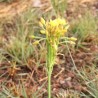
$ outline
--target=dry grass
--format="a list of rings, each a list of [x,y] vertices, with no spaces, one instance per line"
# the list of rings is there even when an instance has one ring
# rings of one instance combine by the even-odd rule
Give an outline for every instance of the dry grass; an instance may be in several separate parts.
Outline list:
[[[44,0],[42,0],[43,6],[44,8],[39,7],[41,8],[35,9],[35,8],[28,10],[20,15],[21,11],[22,12],[26,9],[28,9],[29,3],[27,6],[27,0],[26,0],[21,3],[21,1],[12,3],[11,5],[3,3],[2,5],[0,2],[0,13],[0,17],[14,17],[12,16],[17,15],[16,17],[11,20],[6,21],[6,20],[0,22],[0,90],[2,90],[0,93],[0,98],[43,98],[47,97],[46,85],[47,79],[45,72],[46,71],[45,67],[42,66],[45,65],[45,56],[46,54],[45,43],[41,43],[37,46],[33,46],[32,43],[34,40],[29,37],[34,34],[37,35],[41,36],[39,33],[38,19],[42,16],[47,20],[55,15],[51,8],[48,4],[47,0],[45,0],[45,5],[43,4]],[[69,48],[71,49],[70,53],[72,54],[72,58],[71,56],[63,45],[59,47],[60,52],[64,53],[60,55],[60,60],[58,56],[58,60],[57,58],[58,63],[56,64],[59,66],[54,66],[54,70],[52,82],[53,86],[53,98],[83,98],[81,97],[88,98],[97,98],[98,94],[98,74],[97,65],[98,55],[94,56],[93,54],[93,50],[95,54],[97,54],[96,50],[98,50],[98,48],[96,40],[92,40],[93,44],[89,42],[87,44],[83,46],[84,48],[77,49],[74,47]],[[83,36],[87,34],[88,35],[92,36],[96,31],[96,27],[97,28],[95,19],[92,15],[88,15],[91,17],[89,19],[87,14],[86,16],[82,17],[80,20],[74,21],[73,26],[70,22],[70,26],[71,32],[73,32],[71,36],[76,36],[78,37],[77,44],[80,40],[84,41],[87,37]],[[96,59],[97,62],[93,62],[92,59]],[[46,10],[47,6],[51,9]],[[70,2],[73,1],[77,1],[75,0],[70,0]],[[92,63],[92,67],[90,64],[88,63]],[[15,12],[12,14],[13,10]],[[94,38],[98,39],[96,36]],[[14,73],[12,76],[10,74]],[[45,11],[46,12],[41,12],[41,11]],[[84,2],[86,1],[81,0]],[[71,28],[72,25],[73,28]],[[7,6],[6,8],[4,7]],[[91,55],[88,54],[90,53]],[[72,63],[74,62],[75,64]]]
[[[12,2],[11,4],[7,3],[0,3],[0,18],[6,18],[10,17],[10,18],[26,10],[32,3],[31,4],[32,0],[20,0],[16,2]]]

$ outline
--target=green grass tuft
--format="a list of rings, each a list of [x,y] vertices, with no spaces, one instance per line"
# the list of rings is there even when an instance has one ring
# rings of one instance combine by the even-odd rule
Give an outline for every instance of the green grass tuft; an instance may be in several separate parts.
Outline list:
[[[97,31],[98,27],[97,26],[98,22],[96,18],[95,19],[95,15],[94,17],[90,12],[86,12],[85,16],[84,14],[83,17],[80,18],[76,20],[73,20],[71,28],[71,32],[76,36],[79,42],[83,42],[85,40],[89,37],[93,35],[94,36],[98,35],[97,33],[98,33]]]

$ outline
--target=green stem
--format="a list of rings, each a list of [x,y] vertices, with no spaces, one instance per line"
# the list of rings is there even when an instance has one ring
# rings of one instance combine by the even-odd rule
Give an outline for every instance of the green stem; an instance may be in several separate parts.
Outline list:
[[[48,80],[48,98],[51,98],[51,76],[54,63],[54,50],[52,45],[47,41],[47,66]]]
[[[48,76],[48,98],[51,98],[51,69],[49,69]]]
[[[47,42],[47,67],[48,71],[47,69],[48,73],[48,98],[51,98],[51,72],[52,74],[51,69],[51,62],[52,58],[51,60],[52,56],[52,52],[50,43]]]

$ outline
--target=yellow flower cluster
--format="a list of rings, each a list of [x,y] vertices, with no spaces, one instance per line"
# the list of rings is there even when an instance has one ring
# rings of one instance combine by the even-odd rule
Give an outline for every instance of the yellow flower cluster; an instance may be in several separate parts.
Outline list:
[[[61,18],[53,19],[55,20],[46,21],[42,18],[41,17],[40,23],[39,23],[42,29],[40,32],[43,34],[47,34],[46,35],[47,42],[51,44],[56,51],[59,43],[59,41],[60,37],[64,36],[64,34],[68,31],[66,30],[70,27],[69,26],[65,19]]]
[[[60,43],[65,43],[66,42],[74,45],[76,40],[77,40],[77,39],[73,37],[67,38],[69,37],[64,37],[64,34],[66,34],[67,30],[68,30],[69,26],[65,19],[63,18],[58,18],[53,20],[47,21],[45,21],[42,17],[39,23],[42,29],[40,31],[41,33],[46,35],[46,39],[49,45],[50,44],[51,44],[53,48],[57,51],[58,46],[59,42],[59,39],[63,37],[65,38],[66,41]]]
[[[54,37],[60,37],[64,35],[66,33],[69,26],[67,22],[66,23],[65,19],[61,18],[59,18],[52,20],[46,22],[43,18],[41,18],[40,25],[42,28],[41,33],[44,34],[46,34],[49,38],[49,36]]]

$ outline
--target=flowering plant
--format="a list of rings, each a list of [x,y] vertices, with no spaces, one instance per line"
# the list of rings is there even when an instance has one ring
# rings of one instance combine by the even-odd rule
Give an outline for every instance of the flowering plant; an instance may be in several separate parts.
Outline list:
[[[61,38],[66,40],[63,41],[63,43],[67,42],[73,44],[75,44],[76,38],[70,37],[72,38],[64,37],[64,36],[66,33],[69,27],[69,26],[65,19],[63,18],[58,18],[53,20],[47,21],[45,21],[42,17],[39,23],[39,24],[41,28],[40,33],[41,31],[41,33],[46,35],[46,36],[45,40],[46,38],[47,50],[47,61],[46,65],[48,78],[48,98],[51,98],[51,77],[53,69],[53,65],[55,64],[55,61],[58,49],[58,45],[60,44],[60,40]],[[38,41],[35,41],[34,44],[37,42],[37,45],[42,39],[43,41],[43,38]],[[37,38],[39,37],[34,37],[33,35],[33,38]]]

